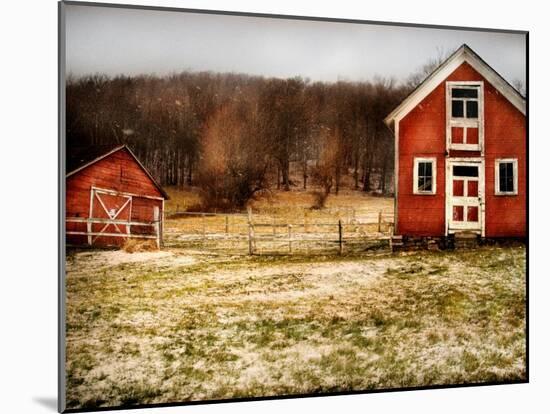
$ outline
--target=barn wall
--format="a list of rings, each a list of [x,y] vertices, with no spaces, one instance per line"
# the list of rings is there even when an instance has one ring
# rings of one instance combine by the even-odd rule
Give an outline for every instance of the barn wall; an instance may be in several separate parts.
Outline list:
[[[437,87],[415,108],[399,122],[399,171],[396,233],[406,235],[429,236],[442,236],[445,232],[445,178],[446,122],[445,81],[484,81],[485,149],[486,209],[486,237],[522,237],[526,235],[526,140],[525,117],[485,79],[467,63],[463,63],[444,81]],[[413,161],[414,157],[437,157],[437,195],[413,195]],[[495,196],[494,163],[496,158],[518,158],[518,196]],[[469,152],[461,151],[450,154],[454,156],[479,156],[479,152]]]
[[[132,201],[131,220],[148,222],[153,220],[153,210],[156,205],[159,209],[162,218],[162,200],[153,200],[145,197],[162,197],[161,193],[148,176],[126,149],[122,149],[78,172],[67,179],[66,188],[66,217],[89,217],[90,199],[90,192],[92,187],[136,194]],[[116,237],[107,237],[101,236],[93,243],[98,246],[113,245],[122,245],[126,238]],[[87,237],[78,235],[67,235],[67,243],[74,244],[87,244]],[[86,223],[67,223],[67,231],[86,231]],[[152,232],[152,228],[132,226],[132,233]],[[94,224],[94,231],[98,231],[102,226]],[[111,232],[117,232],[112,226],[105,230]],[[94,200],[94,206],[99,207],[98,200]],[[127,214],[123,219],[128,219]]]

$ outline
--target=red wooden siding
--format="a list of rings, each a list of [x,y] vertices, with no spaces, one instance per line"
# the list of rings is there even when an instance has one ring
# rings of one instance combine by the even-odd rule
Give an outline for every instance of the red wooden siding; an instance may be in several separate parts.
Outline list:
[[[463,63],[444,81],[439,85],[398,123],[398,185],[396,234],[419,236],[441,236],[445,234],[445,208],[446,178],[445,174],[446,128],[446,104],[445,81],[484,81],[484,108],[485,190],[485,221],[486,237],[522,237],[526,235],[526,135],[525,116],[518,110],[485,79],[467,63]],[[435,157],[437,161],[437,193],[433,195],[413,195],[413,167],[414,157]],[[495,175],[494,166],[496,158],[518,158],[518,195],[495,196]],[[450,157],[479,157],[481,153],[473,151],[451,151]]]
[[[161,219],[163,203],[162,199],[151,199],[146,197],[155,197],[164,198],[155,184],[136,161],[127,149],[123,148],[79,171],[67,178],[66,187],[66,217],[88,218],[90,213],[90,196],[92,187],[113,191],[133,194],[131,210],[127,207],[120,210],[120,214],[116,219],[144,222],[153,221],[154,207],[158,207]],[[127,198],[105,194],[101,198],[112,208],[116,210],[122,207]],[[126,238],[101,236],[93,243],[98,246],[113,245],[122,245]],[[87,236],[75,235],[67,235],[67,242],[71,244],[87,244]],[[96,198],[92,217],[97,218],[109,218]],[[86,223],[67,223],[67,231],[86,231]],[[153,228],[132,226],[131,230],[133,234],[152,234]],[[104,224],[93,224],[93,231],[99,231],[103,228]],[[105,231],[111,233],[117,232],[112,224]],[[126,226],[119,225],[121,231],[126,232]]]

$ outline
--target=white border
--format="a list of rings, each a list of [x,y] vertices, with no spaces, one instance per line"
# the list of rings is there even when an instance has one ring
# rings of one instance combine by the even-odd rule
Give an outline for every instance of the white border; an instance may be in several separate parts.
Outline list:
[[[3,271],[4,277],[0,303],[6,338],[2,346],[2,379],[11,386],[2,399],[2,410],[7,413],[51,414],[55,412],[57,363],[56,282],[57,276],[56,219],[57,134],[57,88],[55,80],[57,68],[56,0],[25,0],[4,3],[4,23],[0,28],[4,42],[4,52],[10,64],[3,65],[1,70],[5,80],[2,103],[7,115],[3,120],[2,130],[5,138],[1,167],[4,177],[4,192],[18,197],[17,216],[33,217],[40,199],[40,211],[51,220],[43,220],[36,239],[30,244],[29,235],[37,233],[34,220],[7,220],[3,241]],[[352,0],[333,2],[277,0],[254,1],[244,0],[118,0],[125,3],[218,9],[393,21],[518,29],[531,31],[530,91],[534,92],[530,97],[530,156],[529,160],[530,216],[530,253],[530,383],[526,384],[311,398],[134,410],[135,413],[238,414],[297,412],[333,413],[396,412],[431,414],[462,414],[467,411],[508,413],[539,412],[547,405],[550,381],[550,336],[546,319],[550,312],[550,303],[547,299],[550,283],[547,273],[547,237],[550,232],[550,222],[543,207],[550,202],[550,196],[545,189],[550,178],[547,160],[550,149],[547,127],[547,97],[550,93],[547,75],[550,71],[550,54],[545,53],[550,37],[546,3],[542,2],[509,3],[493,0],[464,0],[450,12],[435,0],[394,0],[389,8],[386,2],[359,2]],[[41,105],[29,105],[29,94],[21,93],[21,85],[32,83],[32,100]],[[6,217],[14,217],[13,205],[5,204]],[[33,367],[31,376],[25,367]]]

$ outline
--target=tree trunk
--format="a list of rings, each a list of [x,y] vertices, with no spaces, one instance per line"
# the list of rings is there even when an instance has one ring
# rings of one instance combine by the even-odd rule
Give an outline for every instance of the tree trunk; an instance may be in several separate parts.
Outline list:
[[[357,190],[359,187],[359,157],[356,153],[356,156],[354,162],[354,171],[353,175],[354,179],[354,188]]]
[[[289,176],[289,163],[288,159],[283,160],[282,171],[282,175],[283,187],[284,191],[289,191],[290,189]]]
[[[303,163],[303,189],[306,190],[307,188],[307,181],[308,177],[307,172],[307,159],[305,159]]]

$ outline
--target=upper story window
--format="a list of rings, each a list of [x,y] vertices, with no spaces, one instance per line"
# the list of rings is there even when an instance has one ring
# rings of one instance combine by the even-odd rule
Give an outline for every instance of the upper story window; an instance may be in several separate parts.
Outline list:
[[[447,82],[447,149],[482,151],[483,145],[483,82]]]
[[[453,87],[451,91],[452,105],[452,119],[458,119],[464,118],[473,119],[478,119],[479,114],[478,108],[479,98],[478,87]]]

